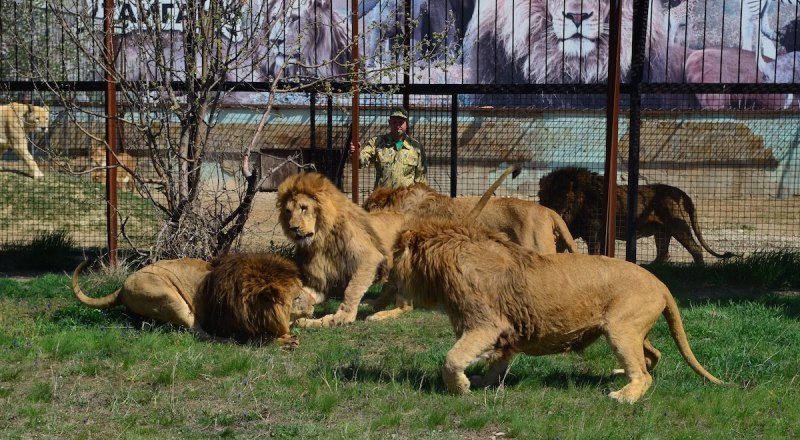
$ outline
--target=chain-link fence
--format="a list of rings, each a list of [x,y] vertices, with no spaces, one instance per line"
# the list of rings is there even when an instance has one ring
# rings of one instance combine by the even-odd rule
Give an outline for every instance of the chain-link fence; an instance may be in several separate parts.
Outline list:
[[[673,186],[691,199],[702,238],[717,253],[747,254],[759,250],[800,248],[800,172],[796,67],[797,14],[785,8],[754,19],[759,31],[769,27],[776,32],[771,40],[740,26],[724,26],[731,17],[697,1],[682,1],[657,4],[646,17],[669,34],[642,32],[641,15],[625,15],[629,2],[623,2],[623,20],[633,20],[632,35],[623,41],[623,78],[616,179],[622,191],[638,186],[643,213],[660,205],[647,203],[647,190],[658,183]],[[569,65],[564,63],[570,50],[589,51],[591,40],[561,49],[561,59],[534,56],[534,43],[525,52],[518,46],[500,47],[497,31],[478,26],[474,44],[468,44],[469,24],[491,12],[485,2],[458,2],[455,27],[435,49],[436,58],[412,63],[410,69],[367,79],[390,84],[388,91],[363,90],[358,101],[359,140],[386,132],[389,108],[405,104],[410,112],[410,133],[425,146],[430,186],[444,195],[479,195],[509,163],[523,163],[523,175],[504,184],[496,195],[539,202],[540,179],[562,167],[580,167],[602,175],[606,160],[607,98],[602,63],[588,52],[580,72],[600,75],[569,77]],[[22,0],[0,10],[0,105],[0,145],[4,149],[0,162],[0,246],[30,242],[41,235],[61,231],[70,236],[78,249],[102,250],[107,246],[106,139],[107,126],[101,13],[94,9],[87,22],[78,12],[63,15],[69,4],[42,6]],[[296,153],[298,162],[311,163],[351,196],[353,170],[349,153],[353,107],[345,78],[269,94],[278,60],[293,58],[285,47],[267,47],[259,66],[241,64],[226,77],[232,84],[216,112],[202,141],[210,146],[192,184],[234,191],[207,195],[208,206],[234,206],[241,198],[243,152],[250,146],[263,172],[268,172]],[[164,168],[152,155],[183,135],[177,111],[153,123],[132,123],[163,103],[169,94],[152,81],[161,79],[157,64],[146,64],[143,52],[184,73],[172,90],[182,91],[172,105],[186,105],[188,57],[173,56],[174,44],[185,45],[183,30],[169,29],[166,48],[125,43],[130,30],[118,29],[116,66],[137,78],[119,77],[114,140],[117,162],[117,214],[121,248],[145,248],[162,233],[169,216],[153,195],[164,182]],[[267,177],[255,197],[253,210],[237,247],[254,251],[284,240],[277,222],[273,190],[288,171],[284,168]],[[645,262],[663,256],[664,230],[670,230],[669,261],[693,261],[693,257],[677,238],[684,223],[653,225],[634,232],[647,235],[636,240],[636,261]],[[389,34],[372,32],[365,20],[389,16],[380,8],[361,16],[361,49],[379,55],[364,64],[366,71],[386,66],[396,48],[381,39]],[[401,43],[408,48],[440,30],[439,18],[412,1],[408,6],[426,28]],[[270,28],[269,41],[285,44],[289,34],[306,32],[302,19],[289,14],[280,29]],[[331,37],[341,24],[346,40],[351,34],[346,22],[350,5],[333,2],[333,10],[326,10]],[[367,198],[374,184],[374,169],[367,167],[358,172],[358,199]],[[575,15],[562,4],[564,25],[595,16]],[[590,12],[606,2],[580,2]],[[439,62],[452,56],[457,65],[442,68]],[[618,240],[616,256],[626,255],[625,243]],[[248,47],[241,40],[231,39],[242,52]],[[34,121],[47,107],[46,123]],[[307,81],[308,70],[293,73]],[[578,241],[584,251],[591,236]],[[737,4],[738,24],[745,9]],[[282,12],[309,12],[292,7]],[[305,62],[320,69],[305,53]],[[264,131],[257,131],[266,112]],[[658,216],[659,223],[675,214]],[[706,262],[715,259],[703,250]],[[617,238],[629,235],[620,228]],[[621,208],[618,224],[626,218]]]

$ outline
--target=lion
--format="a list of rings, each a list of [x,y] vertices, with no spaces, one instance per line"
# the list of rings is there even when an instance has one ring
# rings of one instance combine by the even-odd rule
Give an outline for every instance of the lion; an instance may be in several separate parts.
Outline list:
[[[278,187],[276,205],[279,210],[279,220],[284,234],[295,244],[295,260],[301,270],[304,285],[324,295],[324,300],[331,296],[339,296],[344,299],[336,312],[314,320],[302,320],[297,324],[308,327],[342,325],[351,323],[355,320],[358,306],[363,296],[373,283],[383,279],[391,262],[388,257],[388,251],[407,216],[402,214],[385,212],[370,214],[351,201],[324,175],[312,172],[303,172],[287,177]]]
[[[275,254],[236,254],[222,257],[212,262],[212,269],[205,284],[203,295],[206,310],[200,320],[202,328],[216,336],[233,338],[239,342],[254,340],[269,335],[276,337],[280,345],[284,347],[297,345],[297,338],[289,332],[291,324],[300,318],[310,317],[313,313],[316,300],[301,284],[299,268],[290,260]]]
[[[119,164],[116,176],[117,185],[126,189],[132,193],[136,188],[134,175],[137,165],[137,159],[128,153],[120,152],[115,153],[116,159]],[[96,145],[91,147],[90,157],[92,164],[91,178],[93,182],[100,183],[105,183],[107,166],[106,157],[106,148],[102,145]]]
[[[713,256],[723,259],[733,257],[733,253],[720,254],[711,249],[705,241],[697,222],[695,206],[691,198],[683,191],[676,187],[663,184],[639,185],[636,230],[637,237],[654,236],[657,253],[654,262],[661,263],[669,261],[669,244],[673,236],[690,253],[696,263],[703,263],[702,248]],[[552,209],[561,215],[575,238],[583,238],[587,243],[590,255],[599,253],[602,237],[604,197],[603,177],[584,168],[566,167],[549,173],[540,179],[539,200],[541,204]],[[626,240],[627,206],[627,185],[620,185],[617,192],[616,229],[616,239]],[[692,236],[693,231],[702,249]]]
[[[576,254],[538,255],[509,241],[504,235],[486,231],[478,226],[438,219],[423,219],[402,231],[393,250],[394,264],[386,287],[394,289],[397,296],[411,301],[418,307],[442,309],[448,316],[459,341],[447,352],[442,378],[452,393],[467,393],[471,386],[486,387],[499,383],[506,373],[511,358],[518,352],[536,356],[582,350],[602,336],[606,338],[628,378],[628,383],[622,389],[609,393],[610,397],[621,402],[635,403],[652,384],[651,372],[660,359],[660,353],[646,337],[659,315],[664,315],[679,352],[696,373],[712,383],[722,383],[699,363],[690,349],[677,305],[668,288],[648,271],[632,263],[607,257]],[[479,358],[487,359],[489,364],[485,375],[467,378],[464,369]]]
[[[609,0],[498,0],[489,2],[480,2],[466,30],[464,54],[465,66],[475,77],[468,81],[482,84],[539,83],[605,83],[608,76]],[[667,12],[661,2],[651,2],[645,52],[649,59],[650,68],[646,70],[650,80],[656,82],[663,80],[666,75]],[[621,5],[622,22],[620,54],[620,74],[624,82],[630,72],[631,64],[633,0],[622,0]]]
[[[79,275],[90,262],[86,260],[79,265],[73,273],[72,280],[73,293],[82,304],[95,309],[104,309],[121,305],[138,315],[190,329],[202,335],[205,333],[200,326],[198,315],[202,314],[202,304],[199,300],[198,294],[211,270],[211,265],[203,260],[188,258],[170,260],[162,260],[143,267],[126,278],[122,287],[110,294],[99,298],[88,297],[82,290],[79,284]]]
[[[33,178],[40,178],[44,176],[34,160],[32,155],[28,148],[28,135],[37,130],[47,132],[49,125],[49,107],[18,103],[12,103],[0,106],[0,156],[8,150],[13,150],[21,159],[27,167]]]
[[[414,216],[407,214],[385,211],[369,213],[349,199],[324,175],[312,172],[302,172],[286,178],[278,187],[276,205],[279,211],[279,219],[283,232],[295,244],[295,260],[300,268],[304,286],[322,295],[321,302],[332,296],[341,296],[343,300],[337,312],[318,319],[298,319],[298,325],[305,327],[325,327],[352,323],[356,319],[358,305],[366,292],[375,282],[384,280],[392,264],[390,251],[399,231]],[[368,317],[372,322],[398,316],[413,309],[413,305],[406,302],[395,302],[395,310],[380,311]],[[472,211],[479,211],[508,174],[518,174],[519,166],[513,166],[508,168],[489,189]]]
[[[298,343],[284,325],[300,316],[310,316],[315,302],[313,295],[305,289],[296,290],[299,279],[297,269],[290,261],[270,255],[254,255],[247,257],[237,256],[223,257],[212,264],[202,260],[190,258],[157,261],[140,269],[127,277],[121,288],[104,297],[94,298],[87,296],[80,287],[78,277],[90,261],[84,261],[75,269],[72,279],[73,293],[81,303],[91,308],[104,309],[122,305],[137,315],[187,328],[204,339],[233,337],[242,341],[243,336],[260,337],[271,335],[277,337],[280,344],[293,349]],[[230,313],[223,319],[219,317],[219,311]],[[239,266],[232,269],[231,264]]]
[[[556,212],[539,204],[515,198],[492,198],[476,219],[478,223],[490,229],[505,233],[512,241],[539,254],[556,253],[559,247],[577,254],[578,248],[564,221]],[[417,183],[412,186],[394,189],[382,187],[376,188],[363,205],[368,211],[389,210],[407,213],[420,217],[465,218],[466,213],[474,207],[480,197],[467,197],[453,198],[440,194],[425,184]]]

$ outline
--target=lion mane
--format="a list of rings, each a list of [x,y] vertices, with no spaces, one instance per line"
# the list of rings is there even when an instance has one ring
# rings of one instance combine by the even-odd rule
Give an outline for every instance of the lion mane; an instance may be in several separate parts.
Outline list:
[[[609,1],[555,0],[498,0],[480,3],[465,33],[465,63],[477,82],[482,84],[501,83],[604,83],[608,78]],[[660,2],[652,2],[645,54],[650,57],[646,73],[651,81],[659,81],[666,76],[666,62],[667,14]],[[631,68],[632,16],[632,0],[622,0],[622,29],[620,61],[620,76],[625,80]]]
[[[211,262],[212,269],[205,284],[203,295],[205,312],[200,325],[211,334],[221,337],[232,338],[239,342],[255,341],[265,337],[276,337],[282,346],[297,345],[296,337],[290,334],[290,326],[296,319],[311,316],[315,300],[305,291],[301,282],[299,269],[291,260],[275,254],[234,254],[221,257]]]
[[[608,395],[619,401],[632,403],[639,399],[652,383],[650,372],[661,358],[646,336],[660,314],[666,318],[672,337],[685,361],[697,374],[714,383],[722,383],[701,366],[690,349],[676,302],[665,285],[649,272],[635,264],[605,257],[576,254],[538,255],[509,241],[501,234],[494,234],[475,225],[459,224],[446,220],[421,220],[402,231],[393,250],[395,262],[387,284],[401,297],[406,297],[421,307],[440,309],[446,313],[459,340],[447,353],[443,373],[444,382],[452,393],[466,393],[471,386],[482,387],[496,384],[505,376],[511,357],[520,352],[532,355],[543,355],[582,350],[601,336],[605,336],[629,380],[628,385]],[[481,358],[490,361],[485,375],[468,379],[464,372],[467,366]]]
[[[669,244],[673,236],[690,253],[696,263],[703,263],[702,248],[717,258],[728,258],[735,255],[729,252],[721,254],[711,249],[705,241],[697,222],[695,205],[691,198],[679,188],[663,184],[639,185],[636,228],[637,237],[645,237],[654,236],[657,252],[655,262],[666,262],[669,258]],[[540,179],[540,187],[538,195],[540,203],[559,213],[563,217],[574,238],[583,238],[587,243],[590,255],[599,253],[603,226],[604,188],[603,177],[584,168],[576,167],[566,167],[551,172]],[[628,205],[627,197],[628,187],[620,184],[617,191],[616,232],[617,239],[625,240],[627,227]],[[692,232],[696,235],[700,245],[693,239]]]
[[[49,108],[45,106],[38,106],[20,103],[12,103],[0,106],[0,156],[8,150],[14,151],[27,167],[32,177],[39,178],[44,176],[28,149],[28,136],[36,130],[47,131],[49,126]]]
[[[300,268],[304,285],[320,293],[326,298],[333,296],[343,297],[343,301],[336,313],[314,320],[302,320],[300,325],[311,326],[325,326],[346,324],[355,321],[358,306],[364,294],[375,281],[384,279],[391,263],[388,252],[406,216],[401,214],[385,212],[370,214],[347,198],[333,183],[322,174],[310,172],[303,172],[288,177],[278,187],[276,205],[280,211],[279,220],[284,233],[295,245],[295,260]]]
[[[539,254],[556,253],[559,248],[577,253],[578,249],[567,226],[557,213],[539,204],[515,198],[491,198],[477,217],[477,222],[487,228],[504,233],[514,242]],[[368,211],[388,210],[412,214],[417,217],[435,217],[455,219],[465,218],[466,214],[475,206],[480,197],[467,197],[453,198],[440,194],[425,184],[417,183],[412,186],[394,189],[383,187],[376,188],[363,205]]]

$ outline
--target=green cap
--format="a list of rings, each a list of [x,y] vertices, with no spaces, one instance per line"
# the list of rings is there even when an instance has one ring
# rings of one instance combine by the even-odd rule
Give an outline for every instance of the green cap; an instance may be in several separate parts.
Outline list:
[[[393,117],[397,117],[405,119],[408,119],[408,111],[401,107],[395,107],[397,108],[393,108],[389,116],[390,118]]]

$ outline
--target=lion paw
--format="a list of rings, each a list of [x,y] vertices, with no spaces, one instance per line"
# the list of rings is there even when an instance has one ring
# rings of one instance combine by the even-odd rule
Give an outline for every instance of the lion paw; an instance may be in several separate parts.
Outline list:
[[[277,338],[278,343],[281,350],[291,351],[299,347],[299,339],[296,335],[286,334],[288,335],[283,335]]]
[[[336,314],[330,314],[318,319],[314,319],[302,318],[297,320],[296,325],[301,328],[308,328],[331,327],[347,325],[353,322],[354,318],[349,317]]]
[[[463,372],[457,373],[444,372],[443,377],[445,384],[447,387],[448,391],[454,394],[465,394],[469,393],[470,389],[470,381]]]

